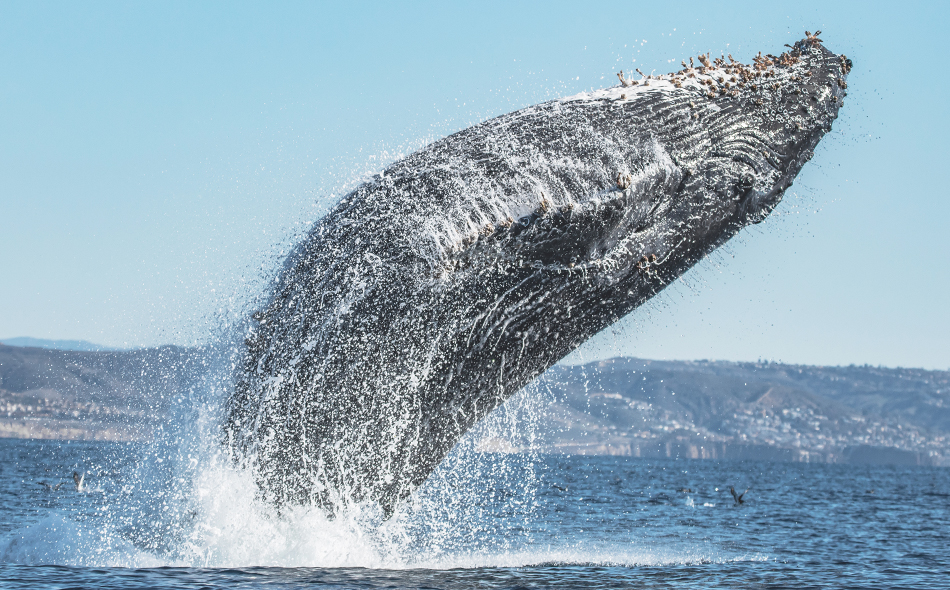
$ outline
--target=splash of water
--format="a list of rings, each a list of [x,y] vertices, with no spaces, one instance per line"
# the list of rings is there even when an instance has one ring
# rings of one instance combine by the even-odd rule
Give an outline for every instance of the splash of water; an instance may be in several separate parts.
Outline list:
[[[208,568],[260,566],[279,567],[355,567],[384,569],[506,567],[548,564],[657,565],[734,559],[702,545],[659,547],[634,544],[556,530],[538,519],[542,479],[538,456],[531,450],[541,426],[535,420],[550,393],[536,387],[522,392],[467,435],[421,488],[387,520],[375,502],[351,503],[331,519],[318,506],[296,506],[279,509],[262,499],[250,473],[231,462],[219,443],[220,397],[227,387],[227,370],[203,376],[179,401],[176,417],[158,440],[144,448],[113,477],[100,475],[123,458],[109,455],[92,467],[91,485],[85,493],[65,495],[70,503],[0,541],[0,560],[8,563],[140,568],[173,566]]]

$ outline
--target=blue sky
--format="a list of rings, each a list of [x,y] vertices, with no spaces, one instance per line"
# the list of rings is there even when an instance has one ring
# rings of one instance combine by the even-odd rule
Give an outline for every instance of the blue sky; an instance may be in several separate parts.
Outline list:
[[[744,233],[666,292],[585,347],[579,358],[632,354],[652,358],[768,359],[817,364],[882,364],[946,369],[950,364],[950,249],[946,238],[950,209],[947,95],[944,39],[950,11],[944,3],[902,3],[869,10],[867,3],[657,3],[615,2],[347,4],[293,3],[1,3],[0,18],[0,337],[78,338],[115,346],[205,342],[251,306],[269,272],[301,231],[359,179],[430,140],[528,104],[613,84],[619,68],[666,72],[697,52],[728,52],[746,62],[759,50],[775,53],[817,28],[830,49],[850,56],[855,64],[843,113],[772,218]]]

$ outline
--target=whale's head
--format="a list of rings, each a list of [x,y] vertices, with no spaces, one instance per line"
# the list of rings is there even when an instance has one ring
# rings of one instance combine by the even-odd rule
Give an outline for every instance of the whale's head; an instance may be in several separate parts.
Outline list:
[[[722,166],[723,172],[730,176],[739,196],[736,220],[738,224],[759,223],[775,208],[805,163],[813,157],[815,148],[822,136],[830,130],[846,95],[847,78],[852,63],[846,56],[834,54],[822,46],[816,35],[809,35],[780,56],[757,56],[752,68],[726,66],[710,72],[713,78],[745,79],[745,84],[732,93],[726,88],[726,94],[750,107],[746,116],[730,122],[732,126],[746,125],[746,129],[734,129],[731,134],[727,131],[719,147],[735,166]],[[719,75],[722,69],[732,69],[731,74]],[[706,94],[721,94],[722,88]]]
[[[599,131],[571,138],[582,145],[581,154],[597,154],[576,167],[594,169],[591,183],[572,193],[591,195],[572,202],[569,197],[529,217],[520,231],[531,235],[524,242],[534,258],[554,269],[587,268],[615,287],[614,293],[632,293],[634,297],[617,306],[621,312],[639,304],[748,224],[762,222],[779,202],[836,118],[845,96],[851,61],[826,49],[816,35],[809,34],[779,56],[759,54],[749,66],[729,57],[711,59],[705,54],[673,74],[630,81],[621,75],[621,85],[568,99],[580,115]],[[545,185],[554,196],[569,176],[581,177],[584,171],[554,174],[556,182]]]

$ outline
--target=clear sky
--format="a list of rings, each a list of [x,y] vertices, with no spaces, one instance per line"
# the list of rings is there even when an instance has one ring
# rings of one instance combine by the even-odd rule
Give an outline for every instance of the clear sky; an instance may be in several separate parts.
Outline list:
[[[82,339],[113,346],[205,342],[255,300],[265,278],[298,234],[359,179],[430,140],[522,106],[615,83],[619,68],[666,72],[698,52],[729,53],[746,62],[759,50],[773,53],[818,28],[827,47],[855,61],[843,113],[770,220],[743,233],[655,300],[585,347],[582,358],[630,354],[651,358],[757,360],[950,368],[950,177],[946,27],[950,20],[949,3],[715,2],[575,2],[370,3],[262,2],[0,3],[0,337]]]

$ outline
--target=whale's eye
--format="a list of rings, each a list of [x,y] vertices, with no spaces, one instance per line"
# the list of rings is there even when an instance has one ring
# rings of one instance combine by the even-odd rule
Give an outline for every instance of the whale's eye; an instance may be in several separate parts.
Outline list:
[[[743,192],[746,192],[750,190],[754,187],[755,179],[753,175],[747,172],[740,177],[738,184],[739,189]]]

